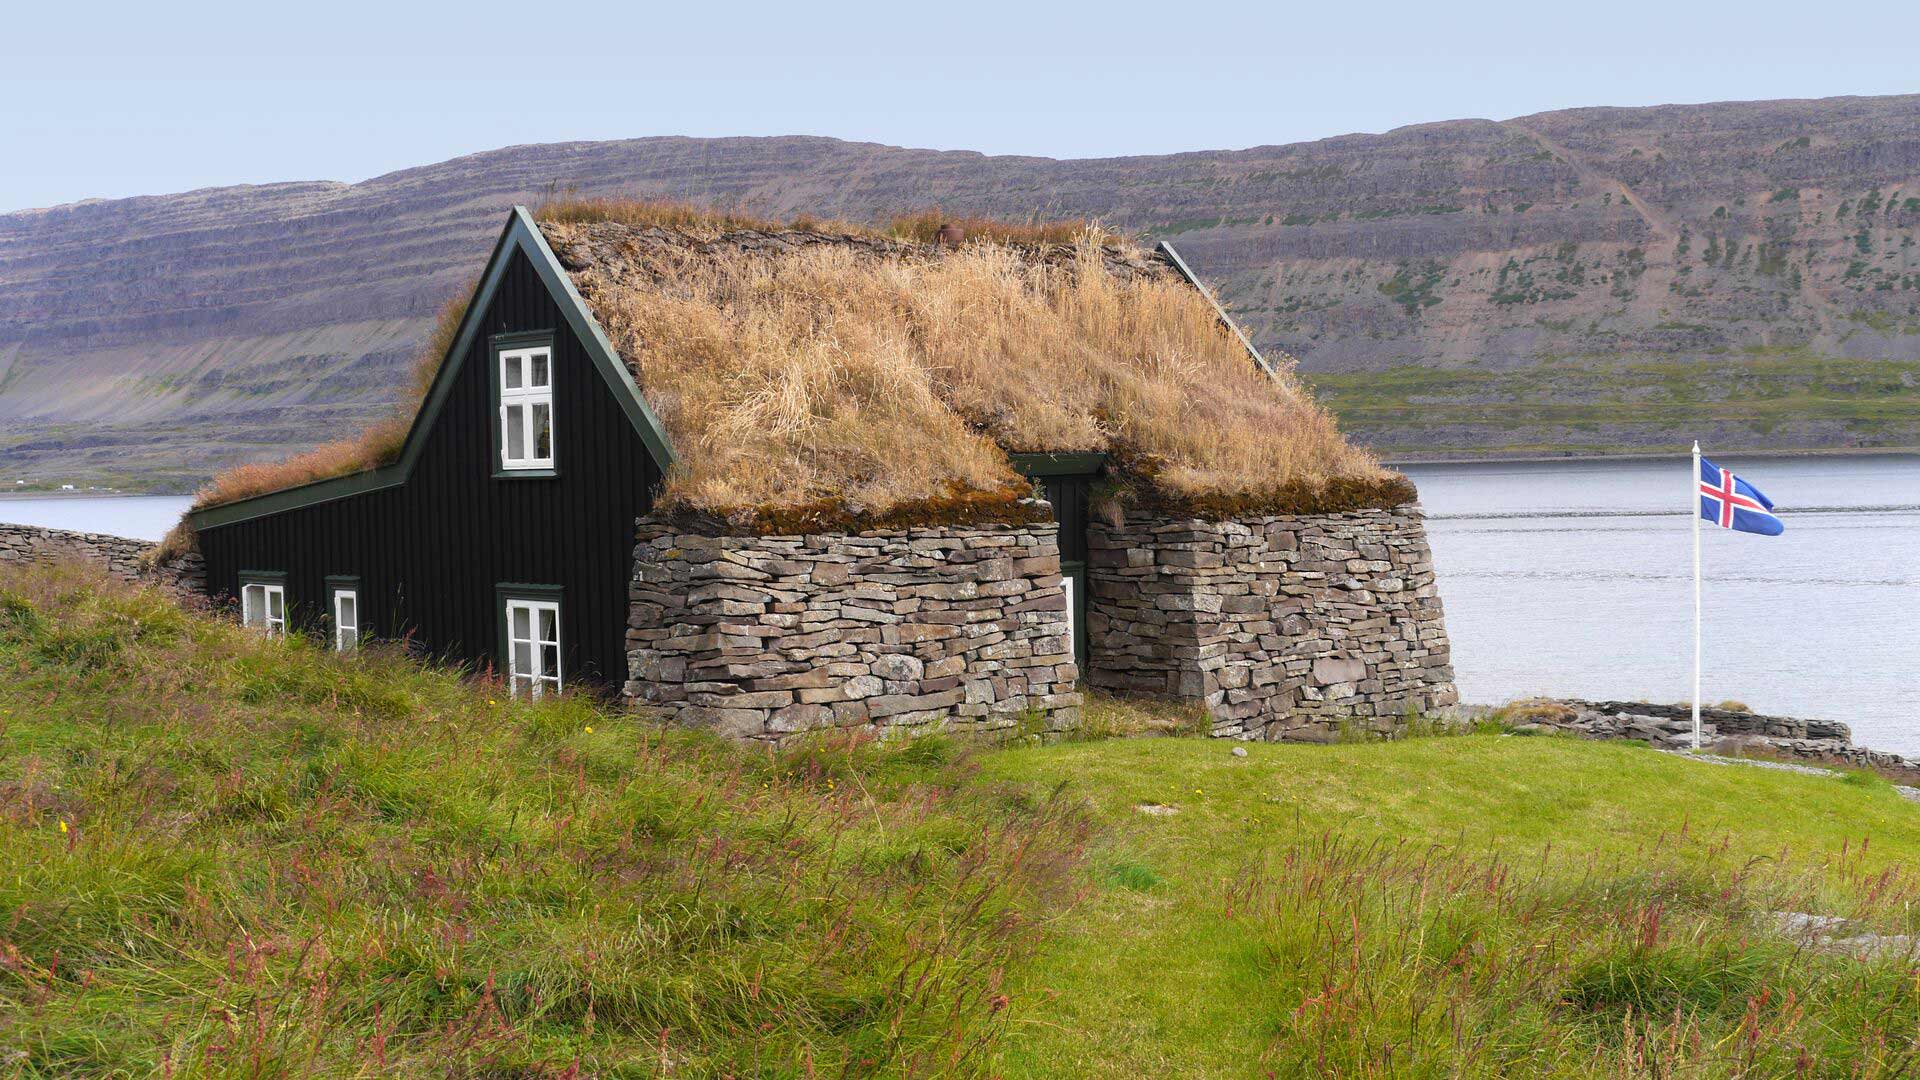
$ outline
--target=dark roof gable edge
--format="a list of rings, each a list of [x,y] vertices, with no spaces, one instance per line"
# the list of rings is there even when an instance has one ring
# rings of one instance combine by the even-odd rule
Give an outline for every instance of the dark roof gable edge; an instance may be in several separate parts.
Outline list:
[[[1233,331],[1257,366],[1268,375],[1277,379],[1277,374],[1247,335],[1220,303],[1211,290],[1200,280],[1170,243],[1163,240],[1156,245],[1156,250],[1165,256],[1174,268],[1208,300],[1224,325]]]
[[[562,310],[570,328],[606,382],[663,472],[677,459],[664,428],[645,401],[628,367],[622,362],[525,207],[516,205],[512,210],[451,345],[410,426],[399,459],[392,464],[308,483],[188,513],[195,530],[210,528],[366,493],[402,484],[411,473],[484,317],[514,251],[523,252]]]

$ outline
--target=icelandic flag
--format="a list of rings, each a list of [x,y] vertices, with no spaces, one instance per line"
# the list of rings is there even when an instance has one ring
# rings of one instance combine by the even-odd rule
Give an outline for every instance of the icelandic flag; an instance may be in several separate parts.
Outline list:
[[[1780,535],[1784,529],[1782,521],[1771,512],[1774,504],[1754,486],[1701,456],[1699,460],[1699,517],[1723,528],[1765,535]]]

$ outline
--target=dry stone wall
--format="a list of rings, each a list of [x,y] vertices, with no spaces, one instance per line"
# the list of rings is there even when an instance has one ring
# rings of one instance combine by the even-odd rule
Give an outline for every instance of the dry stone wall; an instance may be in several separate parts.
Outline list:
[[[693,532],[669,522],[642,519],[630,593],[628,698],[684,723],[706,725],[734,738],[777,741],[828,728],[1003,732],[1028,722],[1053,733],[1078,725],[1080,705],[1054,526],[977,526],[805,536],[724,536]]]
[[[162,563],[148,565],[143,559],[153,546],[152,542],[117,536],[0,522],[0,562],[19,562],[68,558],[94,564],[114,576],[130,582],[157,585],[184,597],[204,595],[204,566],[198,553],[190,553]]]
[[[1269,516],[1230,521],[1168,520],[1130,512],[1122,523],[1097,522],[1090,526],[1088,580],[1089,683],[1097,688],[1202,701],[1212,717],[1214,735],[1234,738],[1328,740],[1352,723],[1388,730],[1409,716],[1456,703],[1448,641],[1429,548],[1417,509],[1312,515]]]
[[[1920,783],[1920,760],[1853,744],[1850,726],[1838,721],[1768,715],[1704,706],[1701,710],[1701,745],[1709,752],[1733,755],[1794,758],[1819,763],[1875,770],[1904,784]],[[1691,705],[1636,702],[1543,699],[1516,704],[1511,718],[1517,722],[1515,730],[1525,734],[1558,731],[1598,740],[1637,740],[1665,750],[1685,750],[1693,746]]]

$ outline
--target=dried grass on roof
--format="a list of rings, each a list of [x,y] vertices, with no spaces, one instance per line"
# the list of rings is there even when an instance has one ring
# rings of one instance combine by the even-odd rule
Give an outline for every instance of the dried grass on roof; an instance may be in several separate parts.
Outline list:
[[[1332,420],[1287,373],[1277,380],[1260,373],[1203,295],[1172,275],[1114,273],[1096,238],[1086,238],[1063,259],[1046,259],[1005,243],[969,243],[958,251],[879,254],[872,246],[821,244],[793,248],[633,246],[619,259],[579,268],[575,278],[666,427],[683,460],[668,476],[664,506],[729,517],[737,523],[774,520],[795,507],[840,503],[856,518],[975,493],[1015,490],[1005,451],[1106,451],[1115,455],[1132,498],[1170,508],[1185,506],[1220,514],[1344,508],[1405,502],[1411,489],[1341,437]],[[548,232],[561,246],[574,244],[573,226],[552,222]]]
[[[777,532],[1031,518],[1008,451],[1105,451],[1113,456],[1117,498],[1160,510],[1214,517],[1396,506],[1415,497],[1411,485],[1350,445],[1287,370],[1277,380],[1260,373],[1204,297],[1171,272],[1150,272],[1137,249],[1083,222],[1005,223],[922,211],[878,227],[801,220],[789,224],[677,203],[569,199],[545,205],[538,215],[556,248],[609,223],[652,231],[668,240],[615,258],[568,265],[669,433],[682,461],[668,477],[663,508],[724,517],[737,527]],[[356,436],[276,464],[243,466],[216,476],[196,499],[195,508],[218,505],[393,462],[465,311],[469,290],[446,306],[397,414]],[[954,223],[969,239],[958,251],[926,242]],[[172,552],[192,546],[184,523],[164,544]]]
[[[680,201],[609,198],[565,197],[543,202],[534,213],[540,221],[558,224],[579,224],[593,222],[613,222],[632,226],[664,228],[700,234],[742,229],[777,231],[790,227],[766,217],[739,210],[727,210]]]
[[[658,199],[568,197],[543,202],[533,213],[542,222],[563,225],[610,222],[639,227],[670,229],[705,238],[736,230],[768,232],[819,231],[851,236],[882,237],[920,243],[933,243],[945,227],[957,228],[969,239],[1016,244],[1075,243],[1095,235],[1112,245],[1122,241],[1082,219],[1011,221],[975,215],[952,214],[936,208],[898,215],[879,225],[801,215],[784,222],[744,210],[716,208],[688,202]]]

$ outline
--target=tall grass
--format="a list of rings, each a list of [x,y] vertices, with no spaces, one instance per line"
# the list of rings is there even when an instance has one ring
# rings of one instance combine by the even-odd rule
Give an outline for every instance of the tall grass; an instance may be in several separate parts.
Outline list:
[[[1913,949],[1904,941],[1865,959],[1824,948],[1811,938],[1780,933],[1776,912],[1814,911],[1844,895],[1846,916],[1865,928],[1911,932],[1920,882],[1911,871],[1864,871],[1857,859],[1831,868],[1739,860],[1715,842],[1676,831],[1656,837],[1631,857],[1570,856],[1549,851],[1518,861],[1446,846],[1359,840],[1331,831],[1290,844],[1249,870],[1219,903],[1252,926],[1260,946],[1252,970],[1273,1029],[1263,1064],[1285,1075],[1479,1075],[1676,1077],[1909,1075],[1920,1063],[1920,1002]]]
[[[589,267],[580,277],[588,299],[682,452],[682,464],[667,478],[667,503],[746,520],[785,508],[837,501],[858,515],[1016,485],[1004,451],[1112,451],[1141,493],[1159,501],[1213,508],[1285,503],[1293,510],[1322,509],[1330,491],[1358,506],[1391,504],[1411,497],[1410,488],[1349,443],[1289,375],[1276,381],[1261,374],[1203,296],[1178,279],[1111,271],[1096,242],[1084,239],[1066,262],[1031,259],[1005,243],[973,243],[940,257],[884,256],[842,244],[775,253],[716,245],[634,245],[627,260]],[[563,244],[588,225],[548,224]]]
[[[303,640],[266,640],[226,623],[186,614],[162,598],[58,567],[0,571],[0,954],[0,1068],[25,1075],[970,1075],[1003,1030],[1004,981],[1043,922],[1074,903],[1086,819],[1062,799],[1016,798],[969,779],[971,766],[943,742],[813,744],[775,755],[655,726],[570,695],[528,705],[378,647],[343,658]]]
[[[1089,861],[1108,871],[1065,933],[1052,935],[1012,992],[1027,1037],[1002,1044],[997,1065],[1006,1075],[1215,1077],[1729,1077],[1914,1075],[1919,1048],[1920,810],[1891,790],[1826,778],[1702,763],[1622,744],[1484,734],[1323,746],[1247,745],[1244,758],[1209,740],[1166,739],[1008,749],[984,761],[989,775],[1044,792],[1065,781],[1085,793],[1106,828]]]

